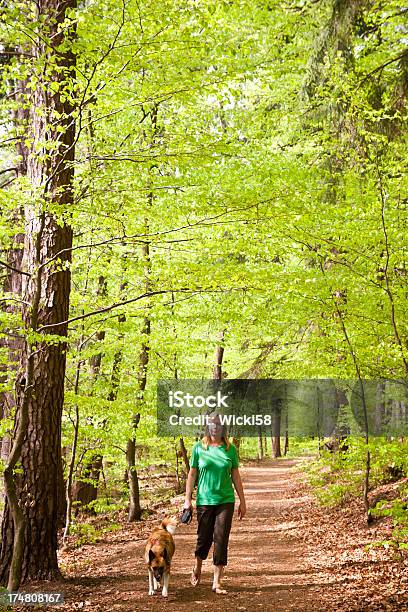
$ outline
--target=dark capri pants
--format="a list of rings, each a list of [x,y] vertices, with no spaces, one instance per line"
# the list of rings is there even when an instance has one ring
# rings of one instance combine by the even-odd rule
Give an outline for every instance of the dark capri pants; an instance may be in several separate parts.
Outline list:
[[[198,524],[197,533],[197,544],[195,552],[195,556],[205,560],[214,541],[213,562],[214,565],[227,565],[228,544],[234,509],[234,502],[216,505],[198,506],[196,508]]]

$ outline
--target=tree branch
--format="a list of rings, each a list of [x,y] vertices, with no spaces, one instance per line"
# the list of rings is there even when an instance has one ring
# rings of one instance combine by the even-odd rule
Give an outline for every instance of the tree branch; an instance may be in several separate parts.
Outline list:
[[[148,233],[116,236],[94,243],[83,244],[60,250],[51,258],[41,264],[40,268],[43,268],[59,258],[66,253],[82,249],[94,248],[100,246],[117,243],[124,245],[129,241],[135,240],[141,243],[145,243],[147,239],[151,239],[152,237],[165,235],[188,229],[192,229],[200,227],[210,227],[213,225],[252,221],[259,222],[261,218],[251,219],[235,219],[224,221],[215,221],[223,216],[242,211],[247,211],[253,208],[257,208],[261,204],[266,204],[274,199],[269,198],[244,207],[233,208],[209,217],[204,217],[195,222],[186,224],[175,228],[171,228],[167,230]]]
[[[91,316],[100,314],[106,312],[108,312],[116,308],[138,301],[143,298],[166,293],[168,293],[172,290],[160,290],[162,291],[157,291],[146,293],[134,298],[120,302],[115,303],[107,307],[103,308],[83,314],[61,322],[44,325],[36,331],[41,332],[49,328],[53,328],[69,324],[76,321],[82,320]]]
[[[408,56],[408,51],[404,50],[401,54],[389,60],[383,64],[379,66],[367,74],[359,83],[357,87],[357,89],[364,83],[373,75],[378,72],[381,71],[387,66]]]
[[[6,169],[0,170],[0,175],[4,174],[8,172],[13,172],[13,171],[17,173],[18,169],[15,167],[10,167],[12,168],[8,168]]]
[[[1,260],[0,261],[0,265],[5,267],[10,270],[19,274],[29,276],[27,277],[31,277],[31,274],[16,268]]]
[[[113,310],[114,309],[140,300],[144,298],[171,293],[188,292],[192,292],[196,294],[203,292],[214,292],[237,291],[247,290],[247,287],[230,287],[225,289],[203,288],[198,288],[192,289],[188,288],[159,290],[157,291],[147,292],[138,296],[138,297],[112,304],[110,306],[96,310],[59,322],[45,325],[35,330],[36,332],[40,333],[49,328],[54,328],[65,325],[96,315]]]

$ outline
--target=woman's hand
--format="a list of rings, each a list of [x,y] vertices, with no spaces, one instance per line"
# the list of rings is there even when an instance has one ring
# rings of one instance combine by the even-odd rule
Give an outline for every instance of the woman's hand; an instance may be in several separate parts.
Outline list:
[[[237,511],[239,520],[242,520],[246,514],[247,508],[246,510],[246,505],[245,501],[240,501],[239,506],[238,504],[238,509]]]
[[[185,501],[183,506],[183,510],[187,509],[192,507],[192,496],[194,485],[197,475],[197,468],[191,468],[188,474],[186,486]]]
[[[231,475],[234,485],[239,497],[240,502],[237,511],[239,519],[240,520],[245,517],[246,511],[246,505],[243,487],[241,478],[238,467],[231,470]]]

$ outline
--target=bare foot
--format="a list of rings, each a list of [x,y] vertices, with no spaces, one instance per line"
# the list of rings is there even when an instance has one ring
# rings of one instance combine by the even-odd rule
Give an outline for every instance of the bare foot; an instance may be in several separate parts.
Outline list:
[[[227,591],[220,586],[213,586],[211,590],[217,594],[227,594]]]
[[[191,573],[190,581],[193,587],[195,587],[199,584],[201,576],[201,569],[200,569],[196,566],[195,565]]]

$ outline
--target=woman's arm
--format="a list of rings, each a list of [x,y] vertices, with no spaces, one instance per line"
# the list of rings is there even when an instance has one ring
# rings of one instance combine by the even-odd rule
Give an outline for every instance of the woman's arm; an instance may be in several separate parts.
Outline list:
[[[192,494],[197,474],[197,469],[192,467],[191,467],[188,474],[186,485],[185,502],[183,508],[190,508],[192,504]]]
[[[238,468],[232,468],[231,473],[231,477],[236,490],[239,497],[240,502],[238,508],[238,516],[240,520],[245,517],[246,511],[246,504],[243,487],[241,477]]]

